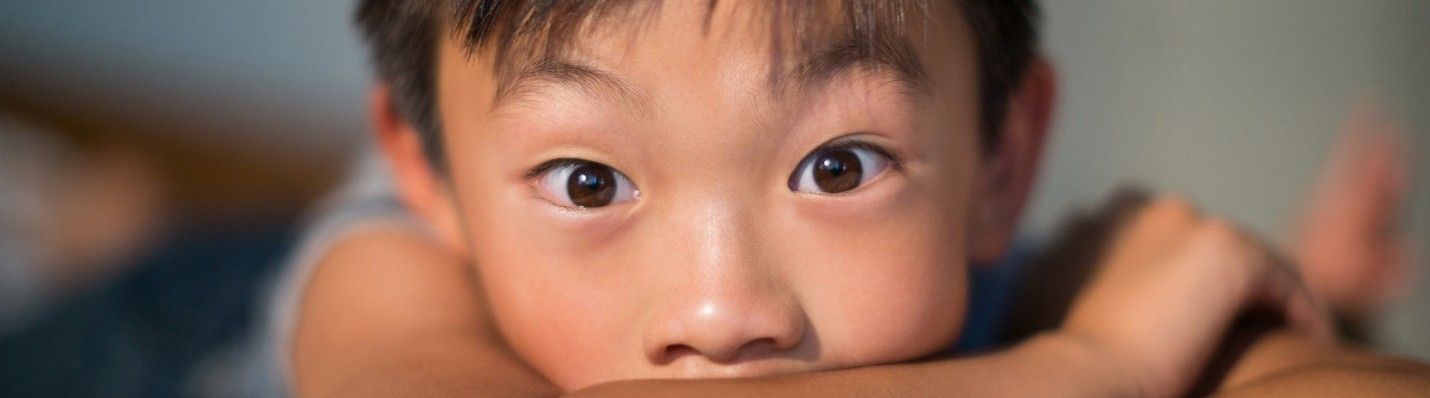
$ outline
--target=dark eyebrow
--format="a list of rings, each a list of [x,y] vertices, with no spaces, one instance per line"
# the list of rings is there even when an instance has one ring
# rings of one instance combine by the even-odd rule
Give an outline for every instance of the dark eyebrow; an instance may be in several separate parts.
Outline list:
[[[892,72],[892,78],[910,92],[926,95],[931,92],[926,72],[912,45],[905,37],[879,38],[871,41],[845,40],[812,52],[810,56],[787,72],[774,71],[771,80],[775,92],[805,95],[822,89],[834,79],[852,72],[868,72],[877,74],[885,71]]]
[[[890,70],[893,79],[909,92],[927,95],[930,91],[926,73],[911,44],[906,38],[883,38],[872,42],[848,40],[821,48],[788,71],[771,70],[772,92],[783,95],[790,93],[807,94],[820,90],[836,78],[857,71],[877,73]],[[506,103],[535,92],[544,84],[575,87],[588,94],[621,103],[629,108],[644,111],[649,109],[651,103],[621,77],[577,61],[549,57],[537,61],[522,69],[500,74],[493,107],[498,108]]]
[[[576,88],[589,95],[618,102],[630,109],[645,110],[649,108],[649,101],[622,78],[606,71],[576,61],[552,58],[546,58],[533,63],[526,68],[499,75],[492,108],[499,108],[505,103],[536,92],[544,85],[568,86]]]

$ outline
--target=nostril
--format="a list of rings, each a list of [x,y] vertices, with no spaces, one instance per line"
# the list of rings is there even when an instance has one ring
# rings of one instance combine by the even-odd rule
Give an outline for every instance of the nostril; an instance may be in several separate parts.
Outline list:
[[[785,294],[767,294],[763,292],[734,291],[690,302],[683,302],[654,314],[656,318],[643,333],[641,347],[649,363],[660,366],[681,362],[728,365],[743,362],[767,359],[788,354],[797,348],[803,340],[808,320],[798,303]]]
[[[741,346],[735,353],[736,356],[750,359],[763,358],[778,354],[780,352],[792,348],[783,344],[778,340],[774,338],[760,338],[748,342]]]
[[[785,347],[778,341],[774,338],[759,338],[746,343],[740,350],[743,352],[762,353],[769,351],[776,351],[789,347]]]
[[[664,358],[667,363],[688,355],[700,355],[700,352],[691,346],[683,344],[670,344],[672,345],[667,345],[664,351]]]
[[[781,347],[776,339],[770,338],[761,338],[746,342],[738,347],[712,347],[706,350],[702,350],[687,344],[670,344],[665,347],[663,361],[665,363],[673,362],[685,356],[699,356],[716,363],[722,363],[734,360],[740,357],[754,358],[767,356],[789,347]]]

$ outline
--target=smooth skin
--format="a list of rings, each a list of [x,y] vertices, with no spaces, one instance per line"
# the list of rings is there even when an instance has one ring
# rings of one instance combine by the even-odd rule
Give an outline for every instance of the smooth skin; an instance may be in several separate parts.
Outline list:
[[[505,349],[484,308],[484,298],[468,263],[427,236],[397,226],[356,231],[329,253],[308,291],[296,351],[299,396],[386,396],[401,395],[554,396],[564,394]],[[725,396],[734,395],[791,396],[928,395],[953,393],[1005,395],[1013,391],[1030,396],[1168,396],[1127,377],[1138,364],[1116,364],[1110,349],[1088,344],[1091,336],[1127,336],[1122,328],[1093,324],[1091,331],[1071,327],[1030,340],[1007,351],[984,356],[865,367],[848,370],[741,379],[624,381],[596,385],[573,395],[648,396]],[[1320,342],[1304,331],[1282,330],[1262,337],[1242,356],[1223,382],[1223,394],[1235,396],[1406,396],[1430,391],[1425,365],[1384,358]],[[1207,249],[1170,250],[1168,242],[1195,240],[1230,243],[1246,241],[1224,236],[1220,221],[1200,219],[1184,201],[1165,200],[1147,210],[1118,247],[1119,252],[1166,258],[1195,256]],[[1145,311],[1172,304],[1180,314],[1202,307],[1196,299],[1130,300],[1092,304],[1088,296],[1115,297],[1130,290],[1114,288],[1086,294],[1071,317],[1091,322],[1145,323]],[[1185,262],[1143,263],[1125,253],[1118,274],[1151,278],[1176,272],[1177,264],[1212,269]],[[1181,348],[1174,339],[1153,343],[1174,351]],[[1214,249],[1234,253],[1254,245]],[[1137,338],[1168,336],[1161,331]],[[1184,375],[1172,384],[1190,382]],[[1197,287],[1183,285],[1168,288],[1187,289]]]
[[[783,93],[769,86],[768,71],[797,67],[770,64],[767,33],[749,27],[737,2],[722,2],[703,32],[704,8],[692,3],[670,4],[637,30],[601,30],[588,35],[569,61],[600,76],[576,81],[544,75],[498,103],[490,53],[468,57],[453,40],[443,41],[438,61],[438,99],[451,175],[439,177],[428,168],[415,131],[391,109],[386,90],[379,87],[372,101],[378,132],[405,201],[436,232],[427,237],[396,229],[354,233],[329,253],[307,287],[292,353],[299,395],[617,395],[915,395],[961,393],[1097,396],[1176,395],[1188,387],[1234,315],[1250,305],[1268,303],[1275,308],[1311,308],[1298,284],[1249,239],[1189,211],[1185,217],[1152,216],[1177,212],[1178,205],[1156,206],[1148,217],[1163,226],[1132,234],[1124,254],[1105,264],[1110,282],[1095,282],[1064,327],[1002,352],[973,358],[921,360],[951,345],[964,318],[967,264],[992,260],[1006,248],[1032,185],[1053,109],[1055,76],[1047,61],[1037,60],[1012,98],[998,151],[978,153],[976,81],[971,34],[962,23],[929,23],[914,48],[927,72],[926,90],[912,90],[888,68],[854,68],[807,92]],[[793,191],[789,182],[811,152],[843,138],[882,148],[898,160],[850,192],[835,195]],[[607,207],[574,208],[532,170],[561,157],[598,162],[620,172],[640,193]],[[950,4],[930,9],[930,21],[962,21]],[[1305,331],[1321,330],[1316,316],[1294,317]],[[1249,381],[1270,367],[1233,372]],[[1179,314],[1175,330],[1161,330],[1168,314]]]

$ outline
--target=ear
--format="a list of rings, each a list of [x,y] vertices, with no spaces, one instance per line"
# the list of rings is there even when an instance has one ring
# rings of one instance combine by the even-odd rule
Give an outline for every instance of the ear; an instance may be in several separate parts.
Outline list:
[[[390,167],[399,198],[414,215],[426,222],[444,245],[458,252],[464,251],[460,218],[444,177],[438,175],[430,166],[423,149],[422,137],[414,125],[394,107],[390,87],[386,85],[379,85],[372,90],[369,105],[372,113],[379,146]]]
[[[975,264],[990,264],[999,259],[1015,237],[1018,224],[1036,179],[1043,148],[1050,131],[1050,126],[1056,102],[1056,72],[1048,60],[1040,56],[1035,58],[1010,97],[998,145],[983,163],[977,182],[970,221],[969,248],[970,260]]]

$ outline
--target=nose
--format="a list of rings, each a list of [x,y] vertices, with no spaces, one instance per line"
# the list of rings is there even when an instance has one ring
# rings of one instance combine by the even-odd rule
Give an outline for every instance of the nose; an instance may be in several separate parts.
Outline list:
[[[646,340],[646,353],[651,362],[659,365],[668,364],[684,356],[696,355],[715,363],[728,364],[736,362],[776,356],[794,349],[803,340],[806,326],[803,314],[794,306],[778,301],[751,297],[741,298],[710,298],[691,306],[681,308],[676,316],[660,321]]]
[[[778,277],[777,262],[761,260],[757,232],[742,227],[749,218],[736,209],[710,206],[686,214],[692,217],[683,224],[688,233],[680,234],[681,244],[671,245],[684,252],[668,257],[678,259],[679,263],[669,265],[668,271],[680,274],[656,312],[644,334],[644,351],[653,364],[664,365],[686,356],[698,356],[715,363],[727,364],[780,355],[797,347],[805,337],[808,320],[795,295]]]

